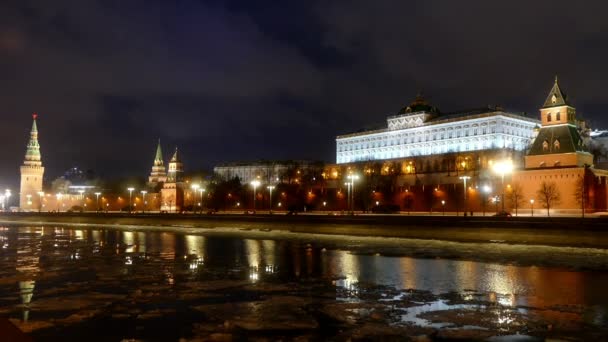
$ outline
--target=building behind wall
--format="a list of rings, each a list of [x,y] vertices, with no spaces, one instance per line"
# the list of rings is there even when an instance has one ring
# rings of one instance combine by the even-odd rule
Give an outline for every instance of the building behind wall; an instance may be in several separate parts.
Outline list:
[[[504,111],[501,107],[489,107],[447,114],[441,114],[437,108],[428,104],[420,94],[410,105],[403,108],[395,115],[387,118],[387,128],[343,135],[336,137],[336,162],[339,164],[375,160],[382,160],[403,158],[489,150],[504,148],[519,151],[525,151],[534,137],[539,121],[524,114]]]
[[[236,178],[239,178],[242,184],[248,183],[255,179],[268,184],[290,182],[298,178],[298,175],[305,174],[315,170],[323,168],[323,163],[318,161],[304,160],[289,160],[287,161],[271,161],[241,162],[225,163],[214,167],[214,172],[218,178],[225,181]]]

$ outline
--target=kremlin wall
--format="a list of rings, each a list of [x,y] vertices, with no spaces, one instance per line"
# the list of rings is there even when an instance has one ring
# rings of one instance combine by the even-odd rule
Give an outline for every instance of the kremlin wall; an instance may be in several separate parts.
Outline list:
[[[455,212],[483,215],[501,211],[538,216],[565,214],[575,215],[608,211],[608,171],[593,165],[594,157],[589,150],[588,132],[576,117],[576,111],[556,79],[538,115],[533,116],[505,111],[497,106],[454,113],[442,113],[419,94],[412,103],[387,119],[387,128],[341,135],[336,138],[336,163],[323,165],[310,161],[224,164],[215,168],[216,176],[204,183],[193,184],[184,174],[184,166],[176,148],[169,161],[167,171],[159,140],[146,187],[114,194],[85,189],[76,194],[47,193],[42,183],[44,172],[38,139],[37,116],[34,117],[25,159],[21,168],[20,211],[65,211],[75,206],[84,211],[111,211],[122,210],[176,212],[212,207],[214,193],[211,185],[229,181],[227,175],[238,176],[244,193],[230,202],[229,209],[241,210],[256,205],[247,200],[259,184],[255,197],[259,204],[255,209],[287,210],[291,188],[303,198],[291,210],[356,210],[416,212],[420,213]],[[277,190],[274,202],[271,192],[276,186]],[[257,181],[252,192],[251,183]]]

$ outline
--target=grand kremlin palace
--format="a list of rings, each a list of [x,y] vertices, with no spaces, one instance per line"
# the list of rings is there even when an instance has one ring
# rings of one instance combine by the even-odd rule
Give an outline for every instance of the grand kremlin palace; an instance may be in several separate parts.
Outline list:
[[[550,213],[575,213],[585,206],[585,212],[606,211],[606,185],[608,171],[594,168],[592,156],[586,148],[585,134],[567,97],[560,87],[556,78],[547,98],[540,110],[540,117],[506,111],[499,107],[488,107],[460,112],[443,114],[420,95],[409,105],[401,109],[396,115],[387,118],[387,128],[341,135],[336,138],[336,164],[328,165],[325,171],[329,186],[341,191],[348,174],[360,176],[359,191],[371,191],[355,206],[368,208],[376,203],[396,203],[404,210],[423,211],[438,210],[459,210],[466,207],[470,211],[493,210],[504,204],[507,211],[517,206],[520,212],[532,213],[535,201],[538,214],[543,214],[543,201],[537,193],[542,183],[556,183],[559,198],[550,202]],[[393,180],[388,191],[376,191],[378,180],[374,185],[373,176],[391,175]],[[497,165],[506,161],[513,165],[513,169],[499,175],[495,171]],[[584,195],[578,196],[582,181]],[[464,181],[468,181],[465,195]],[[388,193],[390,198],[380,198]]]

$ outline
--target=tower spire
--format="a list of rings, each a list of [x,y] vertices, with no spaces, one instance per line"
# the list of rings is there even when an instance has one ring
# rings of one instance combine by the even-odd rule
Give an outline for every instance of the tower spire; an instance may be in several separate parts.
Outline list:
[[[150,188],[154,188],[160,183],[165,182],[167,177],[166,170],[164,164],[161,145],[160,138],[159,138],[151,172],[148,180],[148,184]]]
[[[38,115],[35,113],[32,114],[33,121],[30,133],[30,138],[27,147],[24,165],[32,165],[41,166],[41,161],[40,146],[38,140],[37,117]]]
[[[161,143],[159,137],[154,162],[154,166],[163,166],[164,164],[162,153]]]
[[[567,95],[562,91],[559,85],[557,76],[556,74],[554,84],[547,97],[544,103],[542,108],[546,108],[566,105],[570,105],[568,101]]]

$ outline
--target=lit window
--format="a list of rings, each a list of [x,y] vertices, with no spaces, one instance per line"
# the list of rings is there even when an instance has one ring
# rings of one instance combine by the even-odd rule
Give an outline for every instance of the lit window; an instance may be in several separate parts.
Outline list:
[[[554,142],[554,148],[555,150],[559,150],[560,148],[560,143],[558,139],[557,138]]]
[[[549,145],[548,141],[544,140],[542,145],[543,147],[543,151],[548,151],[549,149]]]

